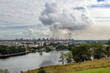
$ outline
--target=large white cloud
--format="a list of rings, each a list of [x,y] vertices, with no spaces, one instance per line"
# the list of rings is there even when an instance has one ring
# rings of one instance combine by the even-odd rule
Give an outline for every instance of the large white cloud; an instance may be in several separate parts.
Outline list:
[[[41,20],[42,24],[46,25],[50,25],[50,27],[54,36],[57,36],[56,39],[57,37],[58,39],[58,34],[62,32],[59,31],[62,30],[60,31],[67,29],[65,30],[71,31],[68,33],[73,32],[75,31],[73,30],[81,30],[91,25],[92,23],[93,25],[93,21],[92,19],[89,15],[89,11],[88,11],[87,7],[79,6],[81,7],[73,7],[64,9],[63,10],[61,6],[61,10],[56,3],[51,3],[53,4],[46,3],[45,6],[46,7],[42,13],[41,14],[41,15],[39,19]],[[74,15],[74,14],[78,12],[78,15]],[[69,9],[71,9],[72,12],[71,13]],[[63,36],[61,35],[59,35],[59,36]]]
[[[106,6],[110,4],[110,0],[106,0],[99,2],[96,1],[98,0],[50,0],[52,1],[48,0],[0,0],[0,39],[13,39],[22,37],[25,38],[31,38],[48,37],[52,37],[52,35],[51,34],[54,33],[53,36],[60,37],[58,36],[60,34],[64,36],[65,34],[65,37],[69,37],[66,35],[71,35],[72,37],[76,36],[80,38],[78,39],[82,39],[87,38],[78,34],[80,34],[79,31],[85,31],[86,33],[86,27],[89,28],[89,25],[93,24],[93,18],[96,22],[93,28],[94,30],[94,27],[100,27],[95,25],[105,25],[105,26],[109,25],[109,19],[110,15],[109,14],[110,10],[110,6],[107,8]],[[31,33],[32,33],[30,29],[34,30],[33,35],[31,36],[28,35]],[[99,5],[103,6],[103,8],[101,7],[97,7]],[[96,7],[92,7],[94,4]],[[62,39],[63,37],[61,35],[61,37]],[[101,28],[97,28],[100,29],[101,31]],[[98,36],[97,34],[94,35]],[[40,16],[40,21],[39,19]],[[42,20],[42,24],[41,22]],[[45,25],[42,25],[43,24]],[[106,27],[105,28],[106,30]],[[51,32],[52,30],[52,33]],[[75,34],[72,34],[73,33]],[[78,35],[75,35],[76,34]]]

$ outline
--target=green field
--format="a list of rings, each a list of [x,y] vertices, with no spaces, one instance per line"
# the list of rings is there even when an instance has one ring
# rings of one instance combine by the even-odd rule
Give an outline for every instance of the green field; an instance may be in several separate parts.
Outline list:
[[[66,72],[69,73],[110,73],[110,67],[106,67],[108,68],[104,68],[92,69],[86,70],[78,72]]]

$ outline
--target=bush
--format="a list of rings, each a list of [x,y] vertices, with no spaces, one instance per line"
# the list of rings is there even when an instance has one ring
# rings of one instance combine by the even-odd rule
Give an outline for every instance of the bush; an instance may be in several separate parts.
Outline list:
[[[47,72],[43,69],[41,69],[36,73],[45,73]]]

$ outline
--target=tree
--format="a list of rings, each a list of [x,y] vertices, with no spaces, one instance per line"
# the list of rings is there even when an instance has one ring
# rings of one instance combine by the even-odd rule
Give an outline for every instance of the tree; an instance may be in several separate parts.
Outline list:
[[[62,62],[63,66],[65,63],[72,63],[73,61],[73,59],[72,52],[65,52],[67,53],[61,52],[61,54],[59,62]]]
[[[45,47],[46,51],[46,52],[50,52],[52,49],[49,47]]]
[[[78,45],[74,47],[73,47],[71,51],[72,51],[73,59],[75,62],[83,62],[89,60],[91,60],[90,45],[88,44],[80,44],[82,45]]]
[[[68,50],[70,50],[76,45],[72,44],[69,44],[68,46]]]
[[[108,58],[109,56],[110,58],[110,40],[107,41],[107,45],[105,51],[105,52]]]
[[[55,48],[58,50],[67,50],[69,48],[67,46],[59,45]]]
[[[25,52],[25,48],[12,46],[6,46],[0,45],[0,54],[4,55],[5,54],[10,54],[22,52]]]
[[[92,44],[91,50],[92,48],[91,55],[93,55],[94,59],[100,59],[105,57],[105,49],[104,44],[103,44],[100,42]]]
[[[64,66],[65,58],[64,52],[61,52],[60,58],[59,62],[62,62],[62,66],[63,64]]]
[[[73,57],[72,52],[68,52],[64,54],[66,61],[66,63],[72,63],[73,61]]]
[[[106,56],[109,57],[110,57],[110,46],[107,46],[105,50]]]
[[[110,47],[110,38],[107,42],[107,46],[108,44]]]

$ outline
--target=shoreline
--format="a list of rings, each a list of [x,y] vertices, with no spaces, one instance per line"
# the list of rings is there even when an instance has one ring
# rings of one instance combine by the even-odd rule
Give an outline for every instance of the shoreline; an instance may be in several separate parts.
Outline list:
[[[0,59],[3,59],[11,57],[16,56],[24,55],[30,53],[35,53],[31,51],[27,51],[29,52],[23,52],[10,54],[2,55],[0,55]],[[59,51],[68,51],[66,50],[56,50]],[[42,52],[44,52],[43,50]]]
[[[12,54],[0,55],[0,59],[2,59],[10,57],[23,55],[30,53],[30,51],[28,52],[24,52],[16,53]]]

